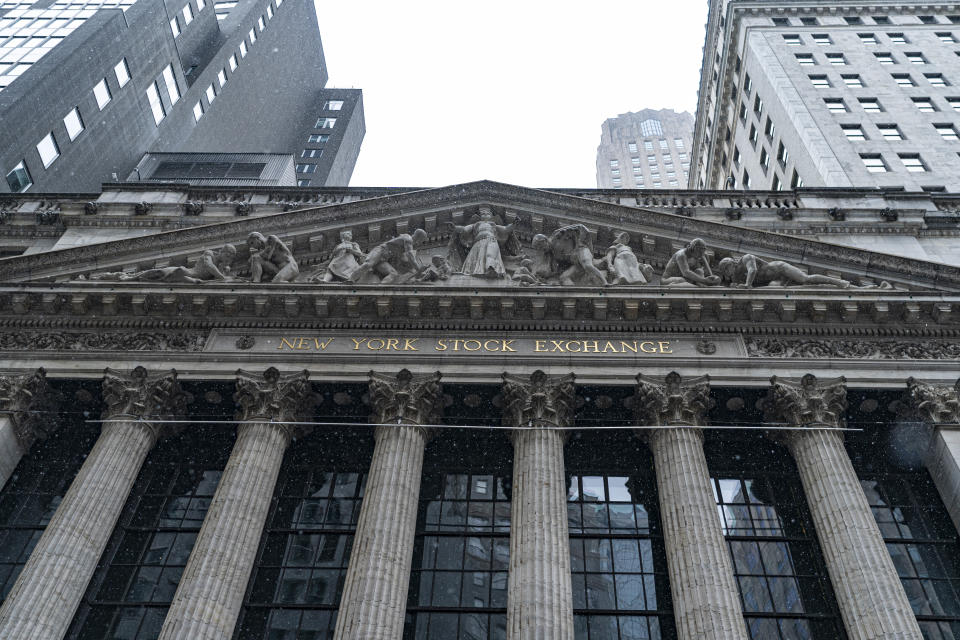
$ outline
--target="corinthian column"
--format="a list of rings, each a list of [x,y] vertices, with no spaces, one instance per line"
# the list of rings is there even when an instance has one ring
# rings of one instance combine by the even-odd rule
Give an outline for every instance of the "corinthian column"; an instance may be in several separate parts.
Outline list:
[[[43,534],[0,611],[0,636],[6,640],[60,640],[66,632],[146,456],[161,434],[164,425],[152,423],[179,413],[184,397],[180,390],[175,372],[151,375],[140,366],[128,375],[108,369],[103,382],[105,409],[101,434]]]
[[[675,620],[680,640],[746,640],[747,636],[738,589],[728,548],[721,529],[703,448],[702,426],[705,412],[710,406],[708,375],[683,381],[675,371],[662,380],[639,375],[634,404],[638,424],[663,427],[637,433],[647,440],[653,454]]]
[[[772,378],[772,386],[767,401],[768,419],[804,428],[785,432],[783,440],[795,459],[849,640],[920,640],[921,634],[908,600],[844,446],[841,432],[837,430],[845,424],[846,397],[845,378],[820,382],[809,373],[799,380]]]
[[[422,425],[438,424],[442,415],[442,392],[439,373],[415,376],[405,369],[395,377],[371,372],[369,390],[373,413],[370,421],[379,424],[375,432],[376,441],[342,595],[335,634],[337,640],[391,640],[402,636],[413,551],[424,450],[428,434]]]
[[[46,381],[44,369],[39,369],[26,375],[10,374],[0,374],[0,488],[2,488],[24,455],[36,440],[44,438],[56,428],[57,420],[53,414],[55,394],[51,391]],[[40,411],[47,414],[34,413]]]
[[[312,399],[307,371],[284,375],[271,366],[262,376],[239,370],[234,398],[239,407],[237,439],[187,563],[159,637],[163,640],[229,640],[233,634],[284,454],[293,436],[302,431],[298,426],[285,423],[302,419]]]
[[[930,428],[930,443],[926,457],[926,465],[948,512],[956,528],[960,531],[960,379],[954,386],[925,384],[910,378],[907,382],[907,403],[916,418],[924,422]]]
[[[563,449],[567,434],[564,428],[572,425],[575,396],[574,375],[551,377],[536,370],[529,378],[503,374],[504,424],[513,427],[514,462],[512,491],[507,619],[508,640],[569,640],[573,639],[572,592]]]

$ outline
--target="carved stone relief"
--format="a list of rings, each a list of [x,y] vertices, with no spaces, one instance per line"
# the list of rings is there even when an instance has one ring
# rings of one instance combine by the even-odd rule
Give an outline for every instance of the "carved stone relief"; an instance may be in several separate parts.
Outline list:
[[[766,419],[771,422],[782,422],[792,426],[815,427],[843,427],[845,423],[846,403],[846,380],[842,377],[820,382],[813,374],[806,374],[799,380],[775,377],[771,378],[771,387],[764,404]]]
[[[702,426],[706,412],[711,406],[709,376],[702,376],[684,380],[676,372],[672,372],[662,379],[638,375],[634,401],[635,416],[638,423],[647,426]]]
[[[932,424],[960,424],[960,379],[952,386],[926,384],[911,378],[907,380],[906,403],[917,416],[925,422]]]
[[[442,419],[443,396],[439,373],[416,375],[404,368],[397,375],[389,375],[371,372],[369,384],[370,401],[373,409],[371,421],[380,424],[407,424],[422,425],[439,424]]]
[[[206,342],[207,334],[198,332],[183,333],[161,332],[131,332],[113,331],[97,333],[12,331],[13,332],[0,332],[0,350],[32,350],[85,351],[154,351],[197,352],[202,350]]]
[[[838,358],[907,360],[911,359],[926,360],[949,360],[960,359],[960,343],[929,341],[835,340],[800,339],[748,337],[745,340],[748,356],[767,358]]]
[[[45,438],[55,430],[59,424],[54,414],[59,397],[48,385],[45,376],[45,371],[41,368],[34,372],[23,375],[12,374],[8,375],[0,374],[0,410],[8,414],[12,422],[18,442],[24,451],[28,450],[36,440]]]
[[[548,376],[543,371],[537,370],[528,377],[503,374],[503,409],[504,423],[513,427],[566,427],[572,424],[575,405],[575,397],[574,374],[562,376]]]

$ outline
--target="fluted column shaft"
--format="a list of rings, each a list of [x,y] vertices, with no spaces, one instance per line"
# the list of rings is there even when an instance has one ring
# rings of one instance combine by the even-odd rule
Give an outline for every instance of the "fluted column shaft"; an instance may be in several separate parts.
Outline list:
[[[402,636],[412,560],[426,435],[424,428],[414,425],[383,425],[376,428],[376,441],[342,595],[335,634],[337,640],[392,640]]]
[[[104,422],[101,434],[43,534],[0,611],[0,636],[5,640],[59,640],[64,636],[114,527],[144,460],[156,440],[156,431],[149,422],[131,421]]]
[[[700,428],[668,428],[651,431],[648,442],[653,453],[675,619],[679,640],[746,640],[747,636],[738,589],[729,552],[720,525],[703,448],[703,437]]]
[[[785,440],[796,462],[849,640],[920,640],[921,634],[908,600],[844,446],[840,432],[828,429],[794,430]]]
[[[186,566],[160,635],[160,640],[228,640],[232,637],[269,509],[283,457],[291,437],[289,426],[265,422],[250,422],[239,425],[237,439]]]
[[[564,466],[564,432],[549,428],[518,429],[513,433],[514,456],[507,619],[508,638],[512,640],[572,640],[574,634],[570,558]]]
[[[25,452],[17,436],[12,420],[9,415],[0,415],[0,489],[2,489],[9,478],[12,474]]]

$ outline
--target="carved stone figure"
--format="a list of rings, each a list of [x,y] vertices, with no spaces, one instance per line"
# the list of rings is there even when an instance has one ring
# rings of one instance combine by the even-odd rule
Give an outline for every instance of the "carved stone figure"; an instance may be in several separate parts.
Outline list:
[[[514,225],[498,225],[490,209],[481,207],[478,221],[466,226],[452,225],[454,231],[448,247],[448,259],[455,270],[460,273],[487,278],[506,278],[502,252],[512,255],[520,254],[520,245],[513,231]]]
[[[366,258],[366,254],[362,252],[358,243],[352,241],[352,231],[346,230],[340,232],[340,242],[333,250],[331,259],[322,278],[323,282],[345,281],[349,280],[352,273],[360,266],[360,262]]]
[[[416,276],[424,270],[416,255],[416,249],[428,239],[427,233],[422,229],[416,229],[413,234],[401,234],[396,237],[384,242],[372,249],[365,259],[351,275],[349,280],[357,283],[376,282],[375,278],[379,278],[379,282],[383,284],[402,282]]]
[[[417,281],[423,282],[446,281],[451,277],[453,270],[446,257],[434,255],[431,259],[431,265],[423,270],[416,278]]]
[[[634,284],[646,284],[650,282],[653,276],[653,268],[647,264],[641,264],[629,244],[631,238],[627,232],[621,232],[616,237],[614,243],[608,249],[604,259],[608,273],[612,276],[611,285]]]
[[[845,414],[847,405],[845,377],[819,382],[813,374],[806,374],[799,381],[775,377],[771,378],[771,388],[765,401],[765,408],[768,420],[775,422],[786,422],[789,426],[818,427],[843,427],[845,423]]]
[[[251,280],[256,283],[261,282],[264,275],[271,276],[271,282],[292,282],[299,274],[299,268],[290,249],[275,235],[264,236],[258,232],[251,232],[247,239],[247,245],[250,251],[250,258]]]
[[[594,263],[591,237],[588,229],[583,224],[574,224],[556,230],[548,237],[542,234],[535,235],[532,242],[534,249],[542,252],[545,261],[538,270],[538,275],[542,273],[559,279],[560,284],[567,286],[575,286],[579,284],[602,286],[606,284],[606,278]]]
[[[575,397],[574,374],[562,376],[549,376],[540,370],[536,370],[528,377],[503,374],[503,409],[504,423],[514,427],[551,427],[565,427],[572,424],[575,405]]]
[[[439,424],[442,419],[442,387],[440,383],[441,376],[439,372],[431,374],[415,375],[404,368],[395,376],[370,372],[369,387],[369,395],[372,408],[371,421],[380,424],[407,424],[422,425]]]
[[[717,271],[725,285],[738,288],[746,288],[770,286],[811,285],[830,285],[845,289],[852,285],[849,281],[824,275],[808,275],[792,264],[779,260],[767,261],[750,254],[745,254],[739,258],[725,258],[720,261]]]
[[[661,285],[679,285],[692,284],[698,286],[715,286],[721,283],[720,277],[713,274],[706,258],[706,245],[702,239],[696,238],[685,247],[675,252],[666,265],[661,278]]]
[[[520,266],[511,274],[511,279],[523,286],[527,286],[541,283],[541,281],[534,272],[534,261],[528,258],[521,259]]]
[[[662,380],[641,375],[637,375],[637,385],[634,398],[634,410],[636,419],[640,424],[648,426],[699,426],[703,424],[706,413],[711,407],[709,376],[701,376],[685,380],[676,372],[671,372]]]
[[[232,279],[231,271],[236,249],[233,245],[227,244],[218,251],[206,250],[192,267],[174,266],[151,269],[133,273],[119,272],[109,272],[90,275],[91,280],[135,281],[158,282],[174,282],[194,284],[216,280],[226,281]]]

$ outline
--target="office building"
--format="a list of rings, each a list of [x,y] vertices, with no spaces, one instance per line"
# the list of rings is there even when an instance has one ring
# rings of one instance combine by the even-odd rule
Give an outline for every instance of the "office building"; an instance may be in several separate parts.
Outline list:
[[[171,4],[156,0],[109,0],[105,2],[58,2],[4,2],[0,11],[0,131],[0,169],[6,179],[0,182],[1,192],[98,192],[102,183],[139,178],[134,170],[146,153],[269,153],[295,156],[296,181],[304,185],[347,185],[365,129],[360,91],[326,88],[327,76],[314,5],[306,0],[268,0],[214,3],[210,0],[184,0]],[[217,173],[216,166],[197,174]],[[190,174],[177,178],[190,182]]]
[[[690,153],[694,121],[692,115],[686,112],[678,113],[670,109],[658,110],[647,109],[636,112],[630,112],[606,120],[602,126],[601,142],[597,150],[597,188],[680,188],[686,186],[690,162]]]
[[[960,259],[938,259],[918,228],[938,219],[947,238],[960,194],[852,189],[744,193],[672,190],[539,190],[485,182],[419,190],[151,184],[110,184],[101,194],[0,195],[7,222],[29,247],[0,261],[0,632],[4,640],[364,638],[831,640],[839,638],[957,638],[960,625],[960,448],[958,444]],[[823,241],[851,230],[882,226],[928,253],[902,256]],[[790,223],[797,233],[770,233]]]
[[[694,137],[695,151],[689,185],[693,188],[777,190],[804,187],[903,187],[910,191],[960,188],[960,140],[958,136],[958,42],[960,38],[960,10],[955,3],[822,2],[792,1],[715,0],[710,2]]]

